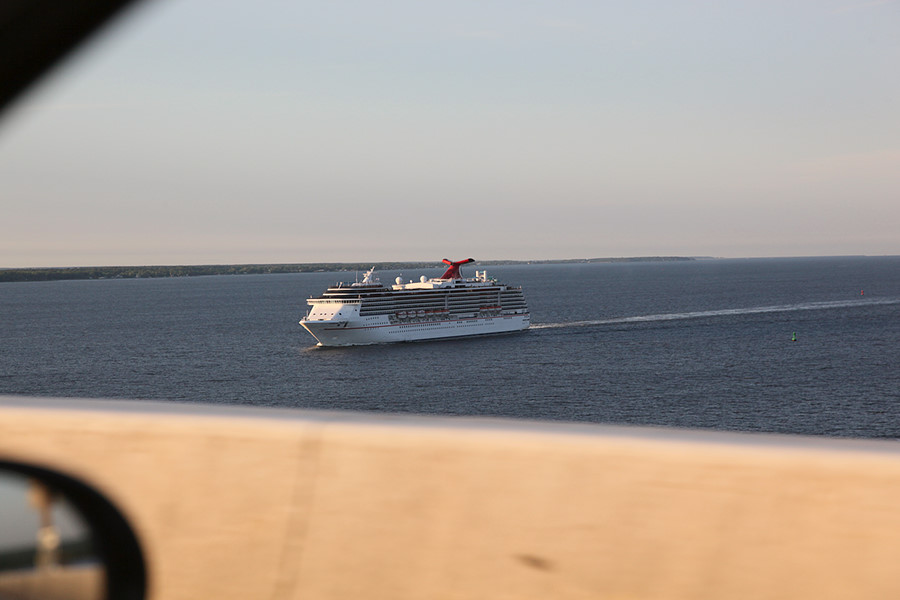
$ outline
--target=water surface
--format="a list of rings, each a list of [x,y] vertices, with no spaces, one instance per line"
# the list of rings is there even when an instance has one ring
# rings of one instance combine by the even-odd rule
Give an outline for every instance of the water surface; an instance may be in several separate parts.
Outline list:
[[[492,416],[862,437],[900,437],[900,257],[850,257],[488,267],[489,274],[525,288],[534,326],[526,333],[472,339],[346,348],[318,348],[297,323],[306,311],[305,299],[340,279],[353,280],[353,274],[324,273],[17,283],[0,284],[0,393],[40,396],[123,398],[349,410]],[[404,278],[440,275],[438,270],[402,274]],[[392,280],[398,272],[383,272],[382,281]]]

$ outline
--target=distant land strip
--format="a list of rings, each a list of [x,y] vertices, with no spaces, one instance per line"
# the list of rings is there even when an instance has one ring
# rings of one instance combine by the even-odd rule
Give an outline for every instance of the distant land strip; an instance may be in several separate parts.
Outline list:
[[[365,271],[374,266],[378,271],[442,268],[438,262],[425,262],[328,263],[267,264],[175,266],[119,266],[85,267],[21,268],[0,269],[0,282],[46,281],[98,279],[178,277],[225,275],[320,272]],[[516,261],[512,260],[476,261],[475,266],[539,264],[615,263],[626,262],[693,261],[695,257],[630,257],[626,258],[601,258]]]

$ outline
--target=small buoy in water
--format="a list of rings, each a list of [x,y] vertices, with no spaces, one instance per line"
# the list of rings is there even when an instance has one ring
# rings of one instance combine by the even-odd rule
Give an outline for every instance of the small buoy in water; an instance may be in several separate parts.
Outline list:
[[[793,332],[792,335],[791,341],[795,342],[797,341],[796,332]]]

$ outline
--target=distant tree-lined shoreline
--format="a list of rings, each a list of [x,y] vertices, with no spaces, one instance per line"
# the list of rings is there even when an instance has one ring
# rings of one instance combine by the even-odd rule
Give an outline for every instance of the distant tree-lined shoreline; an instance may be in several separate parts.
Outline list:
[[[19,268],[0,269],[0,282],[44,281],[133,278],[185,277],[199,276],[286,273],[366,271],[373,266],[380,271],[439,268],[440,264],[433,262],[377,262],[373,263],[312,263],[171,266],[126,266]],[[607,258],[513,261],[476,261],[475,265],[558,264],[630,262],[685,261],[696,260],[692,257],[633,257],[629,258]]]

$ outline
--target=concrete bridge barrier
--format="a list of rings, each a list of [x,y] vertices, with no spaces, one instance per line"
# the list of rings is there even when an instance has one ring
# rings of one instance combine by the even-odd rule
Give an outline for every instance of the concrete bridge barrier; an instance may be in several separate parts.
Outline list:
[[[47,466],[87,482],[118,506],[135,531],[148,562],[149,597],[162,600],[208,598],[528,599],[623,598],[900,598],[900,443],[477,419],[412,417],[115,401],[56,400],[0,397],[0,458]]]

